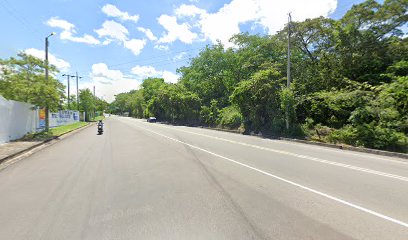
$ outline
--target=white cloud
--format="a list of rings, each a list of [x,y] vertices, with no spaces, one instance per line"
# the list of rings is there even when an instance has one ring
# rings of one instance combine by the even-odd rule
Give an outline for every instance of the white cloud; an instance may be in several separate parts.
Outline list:
[[[186,52],[182,52],[178,54],[172,59],[175,61],[176,61],[183,59],[186,55],[187,57],[187,53]]]
[[[151,30],[146,28],[140,27],[136,28],[141,32],[145,33],[146,37],[150,40],[152,41],[156,41],[157,39],[156,35],[155,37]]]
[[[75,25],[65,20],[61,19],[60,19],[57,17],[51,17],[46,23],[47,25],[51,27],[55,27],[60,28],[66,31],[70,31],[75,28]]]
[[[107,16],[114,17],[121,19],[123,21],[129,20],[134,22],[137,23],[139,19],[139,16],[137,15],[129,15],[129,13],[128,12],[124,12],[120,10],[114,5],[110,4],[106,4],[106,5],[102,7],[102,10]]]
[[[158,71],[152,66],[141,66],[137,65],[131,69],[131,72],[137,76],[138,78],[142,79],[150,77],[157,77],[161,76],[162,72]]]
[[[58,58],[52,54],[49,53],[48,55],[49,63],[56,66],[60,71],[64,72],[68,71],[71,66],[70,63],[62,59]],[[25,49],[23,52],[29,55],[31,55],[44,61],[45,57],[45,53],[44,50],[41,50],[33,48],[27,48],[29,49]]]
[[[104,63],[98,63],[92,65],[92,71],[91,75],[92,79],[97,80],[102,80],[106,82],[112,82],[116,80],[124,78],[123,77],[123,75],[121,71],[119,70],[112,70],[108,69],[108,66]]]
[[[124,47],[132,51],[133,54],[137,56],[138,55],[140,54],[142,49],[143,49],[146,44],[146,40],[144,38],[143,40],[139,39],[132,39],[128,41],[124,41]]]
[[[206,10],[202,9],[199,8],[194,5],[191,5],[183,4],[175,10],[175,12],[176,16],[181,17],[185,16],[192,17],[196,16],[197,15],[202,15],[207,13]]]
[[[312,1],[296,0],[288,0],[284,1],[276,0],[232,0],[230,3],[226,4],[215,13],[209,13],[205,10],[199,8],[194,5],[189,5],[183,4],[175,10],[176,16],[181,19],[190,18],[189,26],[198,26],[205,38],[210,40],[215,43],[218,39],[227,46],[232,46],[228,41],[234,34],[240,33],[240,24],[248,23],[259,24],[267,30],[270,35],[281,29],[287,22],[287,13],[292,12],[293,19],[296,21],[302,21],[308,18],[313,18],[321,16],[327,16],[335,10],[337,5],[337,0],[316,0]]]
[[[82,89],[87,88],[92,89],[95,84],[96,90],[96,95],[103,98],[109,102],[114,101],[114,95],[136,89],[138,89],[141,83],[135,79],[126,76],[119,70],[115,70],[109,69],[105,63],[98,63],[92,65],[92,71],[90,75],[92,82],[83,82],[80,87]]]
[[[177,82],[179,76],[169,71],[164,70],[164,71],[157,70],[152,66],[143,66],[137,65],[131,69],[131,72],[138,77],[136,78],[141,80],[150,77],[159,77],[163,78],[166,82],[173,83]]]
[[[174,40],[179,40],[184,43],[191,44],[193,40],[197,38],[197,34],[190,31],[190,26],[186,23],[178,24],[177,22],[177,18],[174,16],[165,15],[161,15],[158,19],[159,24],[162,25],[167,32],[163,37],[159,39],[158,43],[170,43],[176,41]]]
[[[84,43],[89,44],[96,45],[100,44],[100,41],[94,37],[88,34],[85,34],[81,37],[74,36],[77,32],[76,33],[75,25],[65,20],[61,19],[57,17],[51,17],[46,23],[48,26],[62,29],[63,30],[60,34],[60,39],[64,40],[68,40],[74,42]]]
[[[134,55],[139,55],[146,44],[146,40],[144,39],[128,39],[129,32],[128,29],[121,24],[114,21],[105,21],[102,26],[103,27],[94,31],[99,35],[100,39],[101,38],[105,37],[106,38],[102,43],[103,45],[107,45],[111,43],[111,42],[115,40],[122,44],[126,48],[130,50],[131,50]]]
[[[298,21],[302,21],[308,18],[313,18],[321,16],[327,16],[333,12],[334,12],[337,6],[337,0],[317,0],[311,1],[293,0],[279,1],[261,0],[257,0],[260,7],[258,15],[260,20],[261,25],[265,26],[268,29],[269,33],[274,33],[282,28],[287,21],[289,11],[293,13],[292,14],[293,20]]]
[[[169,50],[169,46],[168,45],[164,45],[158,44],[154,46],[154,48],[162,51],[168,51]]]
[[[99,35],[100,38],[104,37],[108,37],[108,39],[113,39],[117,40],[122,41],[122,42],[127,40],[127,36],[129,33],[128,29],[126,28],[122,25],[121,24],[111,20],[109,21],[105,21],[102,26],[103,27],[94,31]]]
[[[169,71],[163,71],[162,76],[163,79],[167,82],[172,83],[176,83],[178,81],[179,77],[178,75],[173,73]]]

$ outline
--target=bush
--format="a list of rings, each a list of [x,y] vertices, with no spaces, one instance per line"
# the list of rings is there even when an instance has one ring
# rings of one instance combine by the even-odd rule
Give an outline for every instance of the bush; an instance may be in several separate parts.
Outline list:
[[[209,125],[214,125],[216,124],[219,113],[218,105],[218,101],[214,99],[212,99],[209,107],[207,106],[202,106],[200,112],[200,118],[202,123]]]
[[[365,124],[354,127],[348,125],[338,130],[333,131],[329,136],[329,141],[336,143],[344,143],[356,146],[386,150],[405,152],[407,152],[407,147],[408,139],[406,135],[393,129],[380,126],[372,124]]]
[[[238,128],[240,127],[243,120],[242,115],[239,110],[238,107],[234,106],[230,106],[220,110],[218,118],[218,122],[222,127],[233,128]]]

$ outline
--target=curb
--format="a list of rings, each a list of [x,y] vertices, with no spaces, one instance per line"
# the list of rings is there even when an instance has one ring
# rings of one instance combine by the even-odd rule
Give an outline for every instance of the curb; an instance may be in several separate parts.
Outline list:
[[[350,146],[339,145],[327,143],[318,142],[303,140],[297,139],[285,138],[281,137],[280,140],[290,141],[291,142],[295,142],[313,145],[322,146],[326,147],[352,151],[359,152],[368,153],[385,156],[402,158],[403,159],[408,159],[408,154],[395,152],[391,152],[382,150],[373,149]]]
[[[25,153],[32,150],[44,145],[46,145],[45,144],[64,136],[64,138],[72,135],[79,131],[84,129],[92,125],[92,123],[90,123],[86,125],[76,129],[72,130],[60,135],[61,136],[55,136],[48,139],[42,141],[37,144],[36,144],[25,149],[19,151],[1,159],[0,160],[0,164],[1,164],[6,161],[17,157],[24,154]]]
[[[408,154],[396,152],[392,152],[381,150],[365,148],[350,146],[340,145],[328,143],[319,142],[297,139],[288,138],[282,137],[280,137],[276,139],[287,141],[301,143],[305,144],[321,146],[326,147],[352,151],[366,153],[374,154],[383,156],[394,157],[400,158],[405,160],[406,158],[408,161]],[[200,128],[219,131],[234,133],[239,134],[244,134],[237,130],[232,130],[219,128],[201,127],[200,125]],[[250,134],[248,135],[262,138],[273,139],[266,136],[258,135],[254,134]]]
[[[319,142],[297,139],[288,138],[282,137],[278,137],[280,138],[275,138],[277,139],[292,142],[303,143],[305,144],[321,146],[326,147],[352,151],[366,153],[374,154],[384,156],[402,158],[400,159],[408,160],[408,154],[395,152],[392,152],[381,150],[365,148],[350,146],[340,145],[328,143]],[[243,135],[243,133],[238,130],[232,130],[228,129],[216,128],[201,126],[196,126],[199,128],[218,131],[233,133]],[[274,139],[269,137],[260,135],[252,134],[248,135],[263,138],[272,139]],[[170,125],[172,124],[163,123],[159,123],[162,124],[166,125]]]

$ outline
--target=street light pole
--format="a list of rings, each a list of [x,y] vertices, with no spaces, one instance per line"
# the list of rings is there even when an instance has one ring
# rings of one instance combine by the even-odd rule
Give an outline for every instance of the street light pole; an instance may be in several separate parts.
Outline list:
[[[291,84],[291,23],[292,19],[291,14],[290,12],[288,15],[288,44],[287,63],[287,88],[289,88]],[[286,111],[286,129],[289,130],[290,126],[290,121],[289,106],[287,102]]]
[[[68,111],[70,108],[70,75],[68,74],[64,74],[61,76],[66,76],[67,78],[67,95],[68,107]]]
[[[68,94],[67,92],[68,98],[67,98],[68,100],[68,110],[72,110],[70,108],[70,77],[74,77],[76,76],[72,76],[68,74],[64,74],[61,76],[66,76],[67,78],[67,90]]]
[[[79,90],[78,79],[80,79],[83,77],[78,76],[78,72],[76,72],[76,86],[77,100],[77,109],[79,112]]]
[[[49,45],[48,38],[56,34],[53,32],[45,38],[45,65],[46,63],[45,70],[45,79],[48,84],[48,74],[49,76],[48,70],[49,66],[48,61],[48,47]],[[45,108],[45,131],[48,132],[49,130],[49,108],[48,103],[47,101]]]
[[[96,101],[95,86],[94,84],[93,88],[94,102],[94,120],[96,116],[96,111],[95,107],[97,107],[95,105]]]

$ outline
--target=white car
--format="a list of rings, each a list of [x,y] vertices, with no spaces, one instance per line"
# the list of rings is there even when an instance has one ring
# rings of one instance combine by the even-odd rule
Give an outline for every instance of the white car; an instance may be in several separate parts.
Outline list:
[[[147,122],[154,123],[158,120],[154,117],[149,117],[147,120]]]

